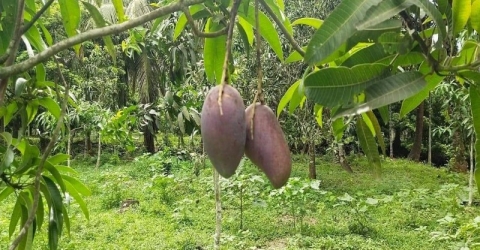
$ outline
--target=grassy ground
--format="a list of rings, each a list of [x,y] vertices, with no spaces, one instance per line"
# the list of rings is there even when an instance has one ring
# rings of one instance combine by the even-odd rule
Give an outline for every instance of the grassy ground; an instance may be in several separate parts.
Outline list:
[[[474,243],[478,242],[479,228],[475,219],[480,209],[461,206],[459,202],[467,197],[467,175],[453,173],[402,160],[385,160],[381,177],[374,177],[363,158],[350,158],[355,174],[348,174],[328,159],[319,160],[317,168],[319,181],[310,181],[305,178],[308,174],[307,161],[302,157],[295,157],[292,177],[288,186],[277,191],[272,189],[264,176],[246,160],[233,179],[222,180],[223,221],[222,249],[458,249],[465,244],[474,249]],[[71,235],[65,233],[61,240],[61,249],[212,249],[215,226],[215,209],[211,167],[203,167],[199,160],[180,161],[160,154],[152,157],[142,157],[130,163],[123,163],[114,157],[97,171],[91,162],[74,162],[74,167],[80,174],[81,179],[92,189],[92,195],[86,198],[90,211],[90,220],[86,220],[75,201],[69,206],[71,218]],[[6,249],[10,240],[8,236],[8,223],[13,205],[13,199],[0,205],[0,249]],[[47,249],[46,226],[37,235],[35,249]],[[140,205],[121,210],[119,204],[128,199],[137,200]],[[163,176],[164,168],[170,166],[172,170],[169,177]],[[199,169],[199,176],[194,175],[195,169]]]

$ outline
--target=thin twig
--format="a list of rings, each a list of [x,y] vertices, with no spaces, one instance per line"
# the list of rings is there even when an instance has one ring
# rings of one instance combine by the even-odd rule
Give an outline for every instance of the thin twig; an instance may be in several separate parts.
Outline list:
[[[22,227],[19,233],[10,246],[9,250],[15,250],[19,244],[21,240],[25,237],[27,232],[29,228],[32,224],[35,218],[36,213],[38,208],[40,196],[40,184],[45,163],[49,155],[53,149],[60,133],[64,118],[66,114],[67,105],[67,101],[69,97],[69,85],[66,81],[60,69],[60,64],[59,66],[58,60],[55,60],[57,65],[58,70],[62,81],[65,87],[65,91],[63,100],[60,100],[58,92],[58,86],[56,82],[55,83],[58,101],[62,103],[62,107],[60,116],[57,122],[55,129],[52,134],[52,137],[44,152],[37,169],[35,177],[34,185],[33,202],[31,210],[29,212],[28,217],[25,223]]]
[[[305,52],[298,44],[293,37],[287,30],[283,23],[282,22],[275,14],[268,4],[263,0],[259,0],[260,2],[267,12],[272,18],[279,27],[281,31],[282,31],[289,42],[292,46],[294,50],[295,50],[303,57],[305,56]]]
[[[55,0],[50,0],[42,6],[42,7],[28,23],[23,26],[21,30],[21,34],[23,34],[29,30],[34,24],[43,14],[50,6],[54,1]]]
[[[251,140],[254,140],[254,122],[256,105],[257,99],[260,99],[260,102],[263,106],[264,102],[262,87],[262,81],[263,77],[261,69],[261,40],[259,28],[260,28],[259,21],[259,1],[255,0],[255,28],[256,50],[256,56],[257,78],[257,92],[255,95],[253,102],[252,112],[252,116],[250,122],[250,132]]]
[[[199,31],[195,24],[195,22],[190,12],[188,7],[184,7],[182,10],[184,13],[186,17],[188,22],[192,28],[194,34],[199,37],[206,38],[214,38],[223,35],[227,34],[228,31],[226,27],[218,31],[214,32],[203,32]]]
[[[222,100],[223,88],[224,84],[228,84],[229,80],[228,63],[229,58],[231,54],[231,49],[233,34],[233,29],[235,25],[235,21],[239,6],[241,2],[241,0],[235,0],[235,1],[230,12],[230,22],[228,28],[227,38],[226,45],[226,51],[223,66],[222,74],[221,79],[221,83],[220,87],[217,101],[219,105],[220,113],[220,115],[223,115],[222,104]]]
[[[0,68],[0,78],[4,78],[27,71],[34,66],[47,60],[52,56],[60,52],[73,46],[89,40],[120,33],[127,30],[141,25],[146,22],[151,21],[159,17],[181,10],[184,6],[188,6],[198,4],[203,2],[206,0],[183,0],[165,6],[152,11],[139,17],[131,19],[125,22],[104,27],[90,30],[79,34],[61,41],[55,44],[32,57],[20,63],[11,66],[7,66]]]

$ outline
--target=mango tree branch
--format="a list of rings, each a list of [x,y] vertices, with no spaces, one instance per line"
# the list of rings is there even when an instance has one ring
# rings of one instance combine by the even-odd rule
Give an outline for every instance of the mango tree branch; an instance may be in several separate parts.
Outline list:
[[[178,11],[182,10],[183,7],[201,3],[206,0],[181,0],[181,1],[173,3],[157,9],[141,16],[122,23],[100,28],[93,29],[66,39],[55,44],[35,56],[15,65],[0,68],[0,78],[3,78],[11,76],[15,74],[21,73],[26,71],[38,64],[47,60],[52,56],[60,52],[73,46],[89,40],[99,38],[105,36],[119,33],[138,26],[162,16]]]
[[[209,32],[207,33],[199,31],[195,24],[195,22],[187,6],[184,6],[182,9],[186,17],[188,22],[192,28],[194,34],[199,37],[206,38],[214,38],[223,35],[227,34],[227,27],[215,32]]]
[[[260,4],[264,7],[266,11],[272,18],[279,27],[281,31],[282,31],[289,42],[292,46],[294,50],[295,50],[303,57],[305,56],[305,52],[298,44],[293,37],[287,30],[280,19],[277,17],[273,11],[264,0],[259,0]]]

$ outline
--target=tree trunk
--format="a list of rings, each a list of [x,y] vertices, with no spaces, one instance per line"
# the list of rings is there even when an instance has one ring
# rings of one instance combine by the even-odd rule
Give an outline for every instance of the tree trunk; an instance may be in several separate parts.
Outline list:
[[[467,162],[465,158],[465,147],[461,132],[459,129],[455,129],[454,133],[453,134],[453,140],[452,144],[454,152],[453,166],[452,166],[454,171],[463,172],[467,172],[468,170]]]
[[[69,125],[65,126],[67,127],[67,153],[68,157],[67,162],[67,166],[70,167],[71,159],[71,144],[72,132]]]
[[[408,156],[408,158],[414,161],[419,161],[422,147],[423,127],[424,126],[423,122],[424,114],[424,102],[423,102],[418,106],[417,110],[416,119],[415,140],[412,148]]]
[[[86,158],[90,153],[92,148],[91,136],[91,132],[90,131],[86,131],[85,134],[85,149],[84,154]]]
[[[309,178],[312,179],[316,179],[316,170],[315,161],[316,156],[315,147],[315,143],[313,139],[310,140],[309,153],[310,157],[309,166]]]
[[[145,148],[149,153],[154,154],[155,152],[155,143],[154,136],[148,128],[149,127],[145,126],[144,131],[144,144]]]
[[[428,129],[428,163],[431,167],[432,163],[432,115],[433,111],[432,107],[431,98],[429,95],[429,101],[428,114],[429,118]]]
[[[102,134],[98,133],[98,149],[97,154],[96,169],[98,169],[100,165],[101,161],[100,162],[101,156],[101,135]]]
[[[470,151],[470,167],[469,186],[469,196],[468,205],[471,206],[473,201],[474,185],[474,150],[475,144],[474,135],[471,136]]]
[[[216,211],[216,226],[214,240],[214,249],[216,250],[220,249],[221,235],[221,229],[222,211],[220,193],[220,189],[219,174],[214,168],[214,184]]]
[[[343,169],[350,173],[353,173],[353,171],[347,161],[345,157],[345,152],[344,148],[343,143],[337,143],[338,149],[338,155],[339,161]]]

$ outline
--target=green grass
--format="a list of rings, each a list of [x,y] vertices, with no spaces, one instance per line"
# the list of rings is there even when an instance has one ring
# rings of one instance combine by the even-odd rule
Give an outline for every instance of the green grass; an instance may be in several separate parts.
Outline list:
[[[236,176],[228,180],[222,179],[223,222],[222,227],[222,249],[444,249],[455,248],[468,240],[479,241],[475,236],[478,229],[472,222],[480,210],[459,205],[460,200],[466,199],[467,176],[402,160],[384,160],[381,178],[374,177],[363,158],[353,157],[349,159],[356,174],[348,174],[336,164],[318,158],[317,173],[320,182],[319,189],[312,188],[314,183],[305,178],[308,174],[307,159],[296,155],[290,186],[274,191],[263,175],[247,160]],[[75,201],[70,206],[71,234],[64,233],[61,239],[61,249],[212,249],[215,226],[215,208],[211,166],[204,167],[197,161],[180,161],[160,155],[152,157],[143,157],[130,163],[118,163],[118,160],[105,164],[97,171],[90,163],[74,162],[74,167],[80,174],[80,178],[92,189],[92,195],[85,198],[90,210],[90,220],[86,220]],[[12,197],[0,206],[0,248],[5,250],[11,240],[8,235],[9,218],[14,202]],[[47,249],[46,224],[35,238],[35,249]],[[120,212],[119,203],[127,199],[139,200],[139,205]],[[240,198],[239,186],[243,186],[243,229],[240,229]],[[163,166],[172,166],[171,177],[163,177]],[[448,215],[455,220],[448,223],[440,220]],[[434,241],[433,232],[446,238]],[[199,176],[194,175],[194,167],[201,167]]]

